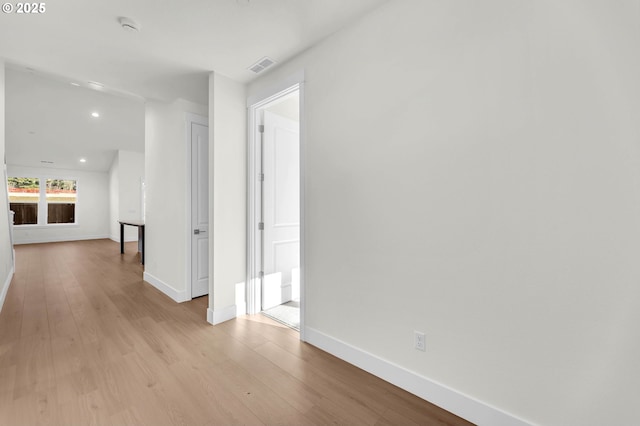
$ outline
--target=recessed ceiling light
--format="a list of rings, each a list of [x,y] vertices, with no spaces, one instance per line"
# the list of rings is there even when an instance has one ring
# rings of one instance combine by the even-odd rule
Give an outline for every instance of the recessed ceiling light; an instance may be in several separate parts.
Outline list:
[[[96,118],[100,117],[100,114],[97,112],[92,112],[91,115],[92,117]]]
[[[86,163],[87,160],[85,158],[81,158],[79,161],[82,163]]]
[[[104,85],[101,83],[93,81],[89,81],[87,82],[89,86],[89,87],[99,91],[103,91],[104,89]]]

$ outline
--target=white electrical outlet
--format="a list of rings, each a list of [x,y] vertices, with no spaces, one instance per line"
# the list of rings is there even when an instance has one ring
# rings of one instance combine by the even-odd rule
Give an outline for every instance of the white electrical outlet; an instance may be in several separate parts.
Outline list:
[[[415,331],[414,332],[414,345],[415,349],[422,351],[426,351],[426,349],[425,334],[421,332]]]

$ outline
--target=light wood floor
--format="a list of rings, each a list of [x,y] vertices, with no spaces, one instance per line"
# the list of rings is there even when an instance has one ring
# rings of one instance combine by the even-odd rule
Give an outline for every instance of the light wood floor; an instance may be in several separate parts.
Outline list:
[[[298,334],[262,316],[243,317],[214,327],[206,322],[206,297],[179,305],[144,282],[134,243],[127,246],[127,253],[120,256],[118,244],[107,240],[17,246],[17,269],[0,316],[0,425],[87,425],[94,424],[129,425],[330,424],[353,425],[464,425],[468,423],[418,398],[298,340]]]

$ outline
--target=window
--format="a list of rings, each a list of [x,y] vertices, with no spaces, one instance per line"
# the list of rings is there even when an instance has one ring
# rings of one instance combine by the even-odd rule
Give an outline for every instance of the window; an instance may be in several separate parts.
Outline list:
[[[33,224],[38,224],[38,209],[40,198],[40,184],[38,178],[32,178],[12,177],[8,179],[8,189],[9,193],[10,209],[15,212],[14,221],[15,225]]]
[[[75,223],[75,207],[77,199],[77,195],[76,180],[71,180],[47,179],[46,182],[47,221],[48,224],[59,223]]]
[[[57,179],[41,177],[12,177],[8,178],[10,209],[15,212],[14,225],[76,224],[77,181],[72,179]]]

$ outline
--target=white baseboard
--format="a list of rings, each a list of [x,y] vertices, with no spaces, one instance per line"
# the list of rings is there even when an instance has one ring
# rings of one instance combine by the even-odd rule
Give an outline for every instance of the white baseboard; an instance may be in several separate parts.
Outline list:
[[[404,368],[309,327],[305,327],[305,341],[382,379],[479,426],[531,426],[532,424],[439,383]]]
[[[186,291],[179,291],[175,289],[161,280],[154,276],[144,271],[143,278],[144,282],[145,281],[175,301],[181,303],[192,299],[188,296]]]
[[[4,283],[0,292],[0,311],[1,313],[3,307],[6,296],[13,277],[15,269],[15,261],[14,263],[10,269],[7,277]]]
[[[14,244],[17,245],[31,244],[46,243],[56,242],[79,241],[85,240],[106,239],[111,238],[107,235],[99,235],[77,236],[48,237],[42,238],[43,237],[27,238],[17,238],[14,233]]]
[[[209,308],[207,310],[207,321],[211,324],[215,325],[232,319],[236,318],[236,313],[237,309],[236,305],[231,305],[221,309],[213,310]]]

